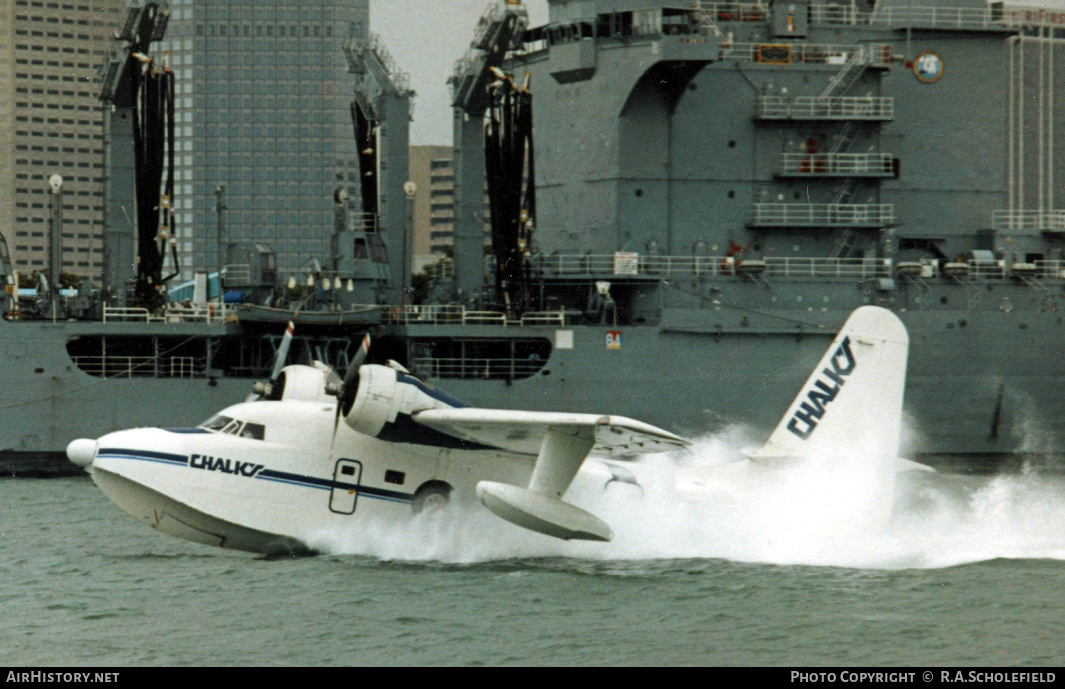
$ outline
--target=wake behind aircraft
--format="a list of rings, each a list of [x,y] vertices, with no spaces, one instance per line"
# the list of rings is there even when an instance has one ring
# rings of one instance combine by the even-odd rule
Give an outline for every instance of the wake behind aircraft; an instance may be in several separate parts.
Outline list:
[[[422,382],[396,363],[368,365],[369,337],[365,337],[343,380],[324,364],[282,366],[292,333],[289,327],[269,382],[257,384],[248,401],[226,408],[196,428],[139,428],[71,442],[66,451],[70,460],[86,468],[99,488],[124,511],[165,533],[199,543],[262,553],[311,551],[316,535],[328,530],[365,528],[379,519],[400,520],[451,502],[479,504],[516,526],[557,538],[608,541],[614,537],[610,525],[564,498],[578,472],[630,482],[635,479],[624,465],[643,454],[682,450],[691,444],[683,437],[632,419],[610,415],[519,411],[475,408]],[[852,314],[762,450],[744,462],[765,467],[847,453],[864,461],[897,462],[908,340],[904,326],[889,310],[864,306]],[[698,492],[702,481],[697,478],[677,490]]]

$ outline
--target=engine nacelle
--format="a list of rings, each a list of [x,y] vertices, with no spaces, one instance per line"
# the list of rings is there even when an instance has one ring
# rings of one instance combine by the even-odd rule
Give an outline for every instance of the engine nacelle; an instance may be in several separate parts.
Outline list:
[[[299,365],[292,365],[284,367],[268,399],[279,399],[285,401],[331,401],[333,398],[327,394],[326,386],[330,379],[330,370],[318,361],[313,366]]]
[[[470,406],[457,398],[430,387],[413,376],[386,366],[368,364],[360,367],[358,388],[354,402],[345,415],[345,423],[356,432],[390,441],[452,447],[468,447],[470,444],[416,423],[411,419],[411,415],[424,410],[453,408]]]

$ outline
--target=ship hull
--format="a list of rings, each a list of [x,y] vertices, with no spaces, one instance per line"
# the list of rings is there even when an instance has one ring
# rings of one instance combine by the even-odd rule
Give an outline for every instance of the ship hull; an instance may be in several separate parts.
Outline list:
[[[643,322],[589,324],[576,317],[552,326],[482,325],[428,322],[384,326],[378,345],[436,386],[476,406],[621,414],[641,419],[691,438],[730,430],[753,446],[769,435],[844,319],[863,301],[891,303],[909,331],[912,344],[905,399],[907,456],[953,470],[970,471],[1014,466],[1026,456],[1052,457],[1065,433],[1060,380],[1065,380],[1065,304],[1026,284],[940,284],[867,295],[852,285],[787,285],[788,304],[775,303],[767,286],[737,279],[718,281],[704,309],[668,299]],[[100,324],[3,322],[0,327],[6,345],[5,382],[0,400],[0,472],[9,475],[45,476],[78,473],[62,456],[67,443],[77,437],[95,437],[115,429],[145,426],[192,426],[204,420],[216,409],[245,399],[254,379],[217,374],[197,377],[93,376],[80,369],[66,349],[67,340],[100,330]],[[459,374],[437,375],[409,354],[423,342],[500,340],[546,340],[548,353],[533,374],[489,375],[479,360],[471,359]],[[126,324],[113,337],[144,337],[155,326]],[[232,322],[225,325],[233,337],[259,338]],[[173,336],[175,326],[197,334],[195,326],[160,324],[157,332]]]

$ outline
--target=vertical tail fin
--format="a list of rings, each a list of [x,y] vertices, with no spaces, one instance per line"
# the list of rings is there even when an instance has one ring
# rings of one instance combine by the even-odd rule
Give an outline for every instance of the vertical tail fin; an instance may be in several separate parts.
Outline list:
[[[898,457],[903,398],[909,340],[905,327],[893,313],[880,307],[864,306],[853,312],[763,448],[751,456],[752,461],[762,460],[848,454],[856,454],[893,461]]]

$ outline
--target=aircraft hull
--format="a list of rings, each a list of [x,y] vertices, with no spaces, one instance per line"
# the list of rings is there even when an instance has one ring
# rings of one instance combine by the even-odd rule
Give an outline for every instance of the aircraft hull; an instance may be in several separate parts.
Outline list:
[[[129,515],[163,533],[197,543],[231,549],[269,554],[306,552],[308,548],[299,541],[289,537],[248,528],[229,521],[220,519],[172,498],[143,484],[125,477],[119,473],[96,467],[92,473],[93,481],[109,499]]]

